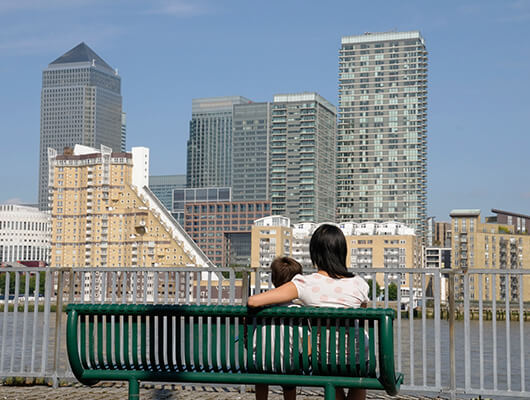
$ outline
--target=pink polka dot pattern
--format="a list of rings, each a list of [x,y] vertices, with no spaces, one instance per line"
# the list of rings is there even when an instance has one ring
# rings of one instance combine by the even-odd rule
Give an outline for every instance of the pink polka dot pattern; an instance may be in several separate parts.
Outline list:
[[[312,288],[312,292],[314,293],[318,293],[320,291],[320,287],[316,286]]]
[[[314,279],[318,279],[317,280],[321,279],[321,275],[317,273],[318,274],[314,274]]]
[[[335,281],[331,278],[327,278],[326,281],[326,283],[331,284],[335,283],[333,282]]]
[[[340,287],[337,287],[334,289],[335,293],[342,293],[343,290],[342,287],[338,286]]]
[[[328,296],[326,295],[321,295],[320,298],[320,300],[324,302],[328,300]]]

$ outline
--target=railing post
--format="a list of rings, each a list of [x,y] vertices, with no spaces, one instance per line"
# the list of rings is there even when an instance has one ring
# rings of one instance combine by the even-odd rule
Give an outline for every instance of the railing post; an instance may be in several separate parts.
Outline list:
[[[54,272],[50,267],[46,267],[45,277],[44,312],[44,321],[42,345],[41,376],[45,376],[48,359],[48,344],[50,327],[49,324],[51,309],[51,300],[53,289]]]
[[[250,270],[246,269],[248,270],[243,271],[242,276],[242,297],[241,302],[242,300],[242,305],[245,306],[247,304],[250,291]]]
[[[62,326],[62,316],[64,275],[64,271],[58,270],[57,292],[56,297],[55,328],[54,347],[53,370],[53,387],[56,388],[58,387],[58,368],[60,353],[60,341]]]
[[[455,283],[454,281],[455,277],[455,273],[449,273],[449,286],[448,290],[449,302],[449,334],[450,368],[450,396],[451,400],[456,400],[456,381],[455,338]]]

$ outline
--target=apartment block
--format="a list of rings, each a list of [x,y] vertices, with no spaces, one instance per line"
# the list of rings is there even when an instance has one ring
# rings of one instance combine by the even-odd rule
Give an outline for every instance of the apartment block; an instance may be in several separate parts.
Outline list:
[[[342,37],[339,55],[339,108],[337,170],[337,200],[338,222],[356,221],[361,222],[397,221],[415,229],[416,234],[423,239],[426,233],[427,103],[427,53],[424,39],[418,31],[404,32],[366,33],[362,35]]]
[[[389,221],[382,223],[360,223],[350,222],[338,224],[346,238],[348,249],[346,266],[357,270],[365,268],[422,268],[422,254],[421,239],[416,236],[413,229],[396,222]],[[309,243],[312,233],[321,224],[307,223],[291,224],[289,218],[277,216],[270,216],[257,221],[252,229],[252,267],[268,268],[275,257],[282,256],[292,256],[302,264],[304,268],[312,268],[309,251]],[[403,274],[401,284],[408,284],[407,277]],[[378,283],[384,284],[383,278],[378,276]],[[400,275],[396,272],[394,279],[398,279]]]
[[[524,301],[530,301],[530,276],[510,274],[510,271],[530,270],[530,236],[518,231],[514,225],[491,222],[482,222],[480,216],[480,209],[460,209],[451,211],[452,249],[452,268],[458,268],[469,272],[469,288],[471,300],[478,299],[481,291],[485,300],[502,300],[517,301],[522,297]],[[455,285],[456,295],[463,298],[464,288],[464,278],[457,280]],[[473,269],[492,270],[491,274],[473,274]],[[497,274],[493,273],[495,271],[502,272]]]
[[[451,223],[447,222],[435,222],[435,228],[433,245],[441,247],[451,247]]]
[[[292,236],[292,230],[289,218],[280,216],[267,216],[257,220],[252,227],[251,264],[251,268],[269,268],[272,261],[275,257],[286,256],[291,256]]]
[[[528,215],[495,209],[490,210],[497,215],[495,216],[487,217],[485,222],[490,222],[502,224],[509,225],[513,226],[514,232],[519,233],[527,233],[530,229],[530,216]]]
[[[52,214],[51,265],[55,267],[125,267],[214,266],[211,262],[148,188],[149,166],[149,149],[141,147],[133,148],[130,153],[115,152],[103,145],[99,150],[77,144],[74,149],[68,149],[61,155],[49,148],[50,171],[49,179],[52,196],[50,206]]]

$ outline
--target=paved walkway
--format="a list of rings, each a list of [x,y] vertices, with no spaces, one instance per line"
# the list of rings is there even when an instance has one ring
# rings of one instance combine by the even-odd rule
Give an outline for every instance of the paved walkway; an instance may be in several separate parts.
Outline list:
[[[122,400],[127,398],[128,389],[126,384],[101,383],[93,387],[88,387],[78,384],[73,384],[55,389],[48,386],[8,386],[0,385],[0,400]],[[242,400],[254,400],[254,393],[241,393],[234,388],[228,388],[205,386],[183,387],[179,385],[156,385],[142,384],[140,394],[142,400],[227,400],[237,399]],[[368,399],[397,399],[401,400],[438,399],[437,397],[425,397],[414,395],[402,395],[395,397],[388,396],[379,391],[368,392]],[[323,390],[302,389],[296,399],[301,400],[314,400],[323,398]],[[269,399],[274,400],[283,399],[280,390],[272,388]]]

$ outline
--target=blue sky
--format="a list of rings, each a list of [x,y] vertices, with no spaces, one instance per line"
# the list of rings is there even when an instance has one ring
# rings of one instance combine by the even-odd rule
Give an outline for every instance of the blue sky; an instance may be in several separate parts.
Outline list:
[[[127,114],[127,147],[146,146],[151,149],[151,174],[185,173],[186,145],[192,98],[240,94],[255,101],[269,101],[277,93],[315,91],[337,105],[338,50],[341,36],[389,30],[420,30],[425,39],[429,53],[428,170],[428,214],[446,221],[453,208],[480,208],[485,215],[494,207],[530,215],[530,130],[528,120],[530,113],[530,0],[483,1],[348,1],[270,0],[266,1],[206,0],[3,0],[0,4],[0,165],[0,202],[37,202],[41,72],[50,62],[83,40],[112,66],[118,69],[122,79],[123,106]]]

